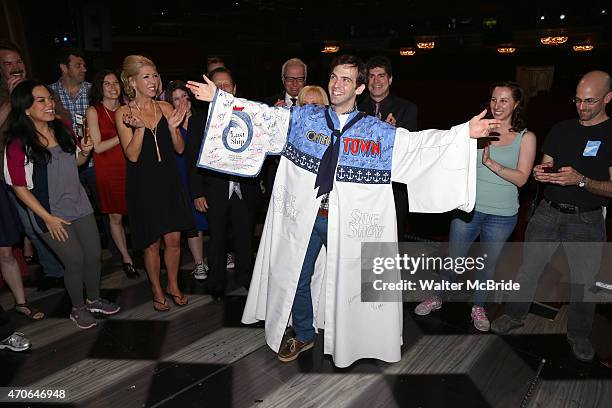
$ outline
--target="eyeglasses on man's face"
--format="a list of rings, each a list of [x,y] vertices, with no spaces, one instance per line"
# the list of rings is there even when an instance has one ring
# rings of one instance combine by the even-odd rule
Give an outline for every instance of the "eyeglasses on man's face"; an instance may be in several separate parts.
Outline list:
[[[284,76],[284,80],[285,82],[296,83],[302,83],[305,81],[305,77],[298,77]]]
[[[588,98],[582,99],[578,97],[573,97],[571,101],[577,105],[583,104],[588,105],[593,105],[597,103],[602,99],[603,99],[605,95],[604,96],[597,98]]]

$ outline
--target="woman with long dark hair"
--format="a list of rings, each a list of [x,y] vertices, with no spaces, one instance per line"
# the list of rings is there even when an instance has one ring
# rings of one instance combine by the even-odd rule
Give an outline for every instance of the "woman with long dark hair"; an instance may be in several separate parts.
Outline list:
[[[467,213],[456,211],[451,222],[449,237],[449,255],[453,258],[466,256],[472,243],[479,237],[483,251],[487,254],[485,266],[477,275],[476,279],[482,282],[493,278],[498,258],[505,243],[510,237],[517,223],[519,205],[517,189],[526,183],[531,173],[536,152],[536,135],[525,128],[523,117],[524,93],[517,83],[510,82],[502,82],[492,85],[488,108],[493,117],[501,121],[501,126],[496,130],[499,134],[497,139],[478,151],[479,159],[477,169],[476,202],[474,211]],[[478,290],[474,292],[471,316],[475,328],[481,331],[489,331],[490,325],[484,307],[488,294],[486,290]],[[440,292],[417,305],[414,312],[419,315],[425,315],[442,307],[442,293]],[[447,278],[452,280],[456,276],[455,271],[449,271]]]
[[[127,159],[127,197],[131,237],[133,249],[144,249],[145,267],[152,286],[154,310],[167,311],[170,307],[164,296],[169,296],[177,306],[184,306],[189,302],[178,286],[178,275],[180,256],[180,240],[181,232],[195,229],[189,198],[182,184],[176,163],[175,153],[183,153],[184,145],[179,129],[188,108],[182,102],[177,110],[166,102],[155,100],[161,91],[161,81],[154,63],[144,56],[130,55],[124,59],[121,80],[130,102],[116,110],[115,118],[121,143]],[[160,281],[160,239],[164,240],[164,260],[168,275],[168,287],[163,292]]]
[[[208,229],[207,219],[205,214],[196,210],[192,202],[192,211],[197,229],[185,233],[187,239],[188,245],[194,259],[194,269],[192,273],[195,278],[199,280],[207,279],[208,267],[204,262],[204,252],[203,232]],[[189,120],[192,115],[194,107],[194,99],[183,81],[177,80],[169,82],[168,86],[165,91],[166,101],[172,104],[176,110],[183,103],[187,105],[187,111],[185,117],[179,128],[182,137],[185,144],[187,144],[188,131],[187,131]],[[191,197],[189,186],[188,172],[184,154],[177,154],[176,158],[179,171],[185,189]]]
[[[86,162],[93,146],[91,142],[86,140],[81,145],[55,116],[55,102],[48,88],[41,83],[33,80],[25,80],[13,90],[5,156],[6,163],[5,174],[7,183],[12,186],[17,196],[27,208],[36,230],[65,266],[64,282],[72,303],[71,319],[81,328],[90,328],[97,324],[91,313],[115,314],[120,310],[118,306],[100,297],[101,254],[99,236],[91,205],[79,180],[77,166]],[[87,299],[83,298],[83,284],[85,284]]]
[[[86,112],[87,121],[94,148],[94,160],[96,171],[96,186],[98,194],[100,211],[104,214],[108,214],[111,236],[122,257],[123,269],[128,278],[134,278],[139,276],[133,265],[133,261],[128,251],[125,232],[123,225],[123,216],[127,214],[127,205],[125,192],[126,180],[126,162],[120,143],[115,123],[115,111],[120,107],[121,87],[117,74],[110,70],[103,70],[94,76],[90,93],[90,106]]]

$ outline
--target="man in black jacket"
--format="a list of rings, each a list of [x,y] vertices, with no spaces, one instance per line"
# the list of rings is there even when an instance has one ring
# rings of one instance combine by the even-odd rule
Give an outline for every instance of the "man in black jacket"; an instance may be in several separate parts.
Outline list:
[[[264,102],[271,106],[284,106],[291,107],[297,104],[297,95],[305,85],[307,77],[307,67],[305,63],[298,58],[291,58],[282,65],[281,74],[281,79],[283,84],[284,90],[280,93],[267,98]]]
[[[196,165],[201,146],[207,119],[207,109],[193,115],[189,120],[188,131],[185,148],[191,194],[197,211],[207,212],[210,238],[208,249],[208,263],[210,270],[208,282],[210,292],[217,301],[223,297],[226,285],[226,242],[228,234],[228,223],[231,224],[235,256],[235,266],[237,284],[248,288],[252,272],[254,247],[253,238],[254,214],[261,196],[261,191],[256,178],[235,177],[199,168]],[[228,68],[220,67],[208,74],[217,87],[232,94],[236,94],[236,86]]]
[[[368,88],[369,94],[359,105],[359,110],[385,121],[395,126],[404,128],[413,131],[417,131],[417,107],[414,103],[389,93],[393,78],[391,62],[386,56],[374,56],[366,64],[368,71]],[[408,215],[408,201],[406,185],[394,182],[393,186],[394,198],[396,209],[398,237],[398,241],[403,241]]]

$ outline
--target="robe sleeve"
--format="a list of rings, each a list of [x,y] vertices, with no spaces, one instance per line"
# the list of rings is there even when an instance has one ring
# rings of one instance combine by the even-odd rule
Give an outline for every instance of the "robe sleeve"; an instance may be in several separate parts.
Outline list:
[[[469,212],[474,208],[476,193],[476,165],[477,155],[476,140],[469,137],[469,124],[465,123],[454,127],[447,131],[437,130],[428,130],[417,132],[410,132],[402,128],[397,128],[395,140],[392,163],[392,180],[407,184],[409,206],[410,212],[436,213],[459,209]]]
[[[264,162],[266,155],[281,153],[286,144],[290,123],[291,111],[287,108],[273,107],[239,98],[235,98],[231,94],[218,90],[209,108],[207,125],[204,133],[204,137],[197,164],[200,167],[239,176],[254,177],[258,175]]]

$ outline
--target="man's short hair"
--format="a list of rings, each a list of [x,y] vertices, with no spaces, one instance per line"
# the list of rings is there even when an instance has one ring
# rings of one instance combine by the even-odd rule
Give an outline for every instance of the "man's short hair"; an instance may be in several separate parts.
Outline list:
[[[214,75],[218,74],[219,73],[225,73],[229,75],[233,83],[235,84],[235,82],[233,76],[231,72],[228,68],[224,67],[218,67],[213,70],[207,75],[212,82]]]
[[[288,66],[291,65],[298,65],[302,67],[304,71],[304,81],[308,80],[307,79],[307,66],[301,59],[297,58],[292,58],[288,60],[282,65],[281,72],[281,80],[284,82],[285,73]]]
[[[383,68],[389,77],[393,77],[391,61],[387,57],[383,56],[374,56],[369,59],[366,63],[368,74],[371,69],[378,68]]]
[[[57,63],[59,64],[63,64],[67,66],[69,65],[71,55],[75,57],[79,57],[85,60],[85,56],[84,53],[79,50],[75,49],[63,49],[58,52],[57,57]]]
[[[348,65],[357,68],[358,73],[356,82],[356,86],[358,87],[363,84],[366,84],[367,78],[367,71],[365,63],[359,58],[355,56],[351,55],[341,55],[334,59],[331,64],[331,70],[333,71],[334,68],[339,65]]]

